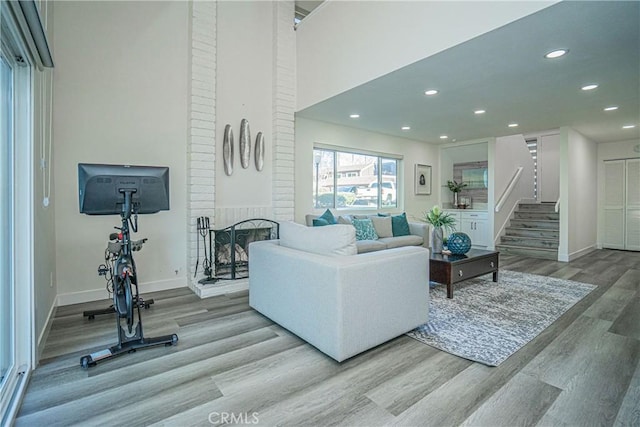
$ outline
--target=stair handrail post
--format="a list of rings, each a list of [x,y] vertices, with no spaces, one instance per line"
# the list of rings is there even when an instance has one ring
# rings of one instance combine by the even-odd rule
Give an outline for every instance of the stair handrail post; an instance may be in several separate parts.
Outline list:
[[[555,212],[558,213],[559,211],[560,203],[560,199],[559,197],[555,205]]]
[[[499,199],[498,203],[497,203],[495,208],[495,212],[499,212],[502,207],[506,201],[508,197],[512,192],[520,178],[521,175],[524,168],[520,165],[516,170],[508,185]]]

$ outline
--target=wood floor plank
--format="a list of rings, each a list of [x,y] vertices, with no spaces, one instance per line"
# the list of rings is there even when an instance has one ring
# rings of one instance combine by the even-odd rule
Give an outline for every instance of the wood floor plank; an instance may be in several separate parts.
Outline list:
[[[640,426],[640,359],[637,365],[635,371],[617,415],[614,426],[618,427],[629,426]]]
[[[384,383],[367,392],[366,396],[393,415],[399,415],[415,403],[439,387],[449,379],[465,369],[474,362],[457,357],[453,358],[448,354],[434,349],[433,355],[418,362],[413,366],[405,371],[400,373]]]
[[[572,278],[582,270],[578,268],[566,265],[549,274],[549,277],[552,277],[567,280],[575,280]]]
[[[629,268],[631,269],[626,270],[624,274],[613,284],[614,287],[619,288],[640,292],[640,269]]]
[[[465,426],[486,426],[503,427],[534,425],[545,413],[560,393],[560,389],[538,380],[528,375],[520,373],[512,378],[509,382],[480,406],[474,413],[460,425]]]
[[[530,362],[522,371],[523,372],[559,388],[565,388],[574,376],[585,371],[588,361],[589,354],[593,349],[592,343],[599,342],[611,326],[611,322],[585,316],[581,316],[574,322],[565,331]]]
[[[627,304],[625,305],[620,314],[615,320],[609,330],[611,332],[620,335],[634,338],[640,341],[640,294],[636,293],[634,297],[628,300]]]
[[[595,349],[584,355],[584,361],[581,368],[571,370],[571,376],[561,392],[545,414],[540,420],[540,425],[612,425],[616,418],[635,371],[635,365],[640,357],[640,341],[608,333],[605,333],[599,340]]]
[[[145,399],[112,411],[107,412],[84,420],[79,424],[86,426],[93,426],[148,425],[174,415],[176,406],[183,409],[191,408],[221,397],[221,393],[210,378],[204,377],[176,385],[162,391],[155,390]]]
[[[174,352],[148,361],[142,366],[133,359],[129,359],[132,363],[115,371],[107,370],[107,364],[100,366],[104,370],[103,374],[97,377],[89,377],[69,383],[44,387],[26,397],[22,407],[22,412],[26,414],[66,404],[75,400],[80,399],[104,389],[114,389],[155,377],[160,381],[160,377],[168,371],[179,368],[185,365],[194,364],[205,360],[209,360],[245,347],[271,340],[279,337],[268,330],[262,329],[217,342],[180,351],[175,347]]]
[[[584,312],[585,316],[606,320],[613,322],[620,316],[628,302],[634,297],[636,291],[615,287],[611,287],[593,304]]]
[[[463,422],[484,399],[483,385],[491,376],[496,369],[475,363],[414,404],[402,413],[397,416],[395,421],[390,425],[397,426],[432,426],[436,427],[445,426],[455,426]]]

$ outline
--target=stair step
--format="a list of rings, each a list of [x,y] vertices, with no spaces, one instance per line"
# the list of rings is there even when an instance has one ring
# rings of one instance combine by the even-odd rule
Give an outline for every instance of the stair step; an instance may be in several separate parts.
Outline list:
[[[527,228],[507,227],[505,230],[505,234],[509,236],[530,237],[552,239],[559,239],[559,230],[555,229],[533,228]]]
[[[548,212],[555,213],[555,203],[518,203],[518,211],[523,211]]]
[[[557,249],[546,249],[538,248],[538,249],[527,247],[523,247],[515,245],[508,245],[500,244],[496,246],[496,250],[502,254],[511,255],[517,255],[530,257],[544,259],[557,260],[558,256],[558,252]]]
[[[530,237],[508,236],[501,236],[501,244],[508,244],[515,245],[523,247],[538,248],[551,249],[558,249],[558,239],[547,239]]]
[[[559,220],[559,213],[551,212],[546,212],[526,211],[516,210],[514,213],[514,218],[519,219],[524,219],[545,220]]]
[[[521,219],[515,219],[511,218],[509,227],[518,228],[544,229],[551,230],[559,230],[559,222],[555,220],[543,220]]]

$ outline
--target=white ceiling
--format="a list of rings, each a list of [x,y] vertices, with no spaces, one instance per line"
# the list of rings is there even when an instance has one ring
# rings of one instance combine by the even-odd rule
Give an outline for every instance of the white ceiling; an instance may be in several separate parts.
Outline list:
[[[640,138],[640,2],[581,2],[559,3],[515,22],[393,72],[298,112],[297,116],[433,143],[535,132],[569,126],[596,142],[620,141]],[[557,48],[569,48],[569,54],[554,60],[544,59],[544,54]],[[579,88],[590,83],[600,84],[595,91],[585,92]],[[439,89],[439,94],[428,98],[423,92],[429,88]],[[604,106],[619,105],[618,111],[604,112]],[[624,124],[635,124],[635,129],[621,129]],[[486,109],[486,114],[474,115],[476,109]],[[519,123],[518,128],[508,128],[507,123]],[[353,113],[361,114],[359,119],[348,118]],[[410,131],[402,131],[401,126],[411,126]],[[449,135],[449,140],[439,139],[440,135]]]
[[[301,9],[306,12],[306,14],[310,13],[311,12],[321,4],[325,0],[295,0],[295,4],[296,8]]]

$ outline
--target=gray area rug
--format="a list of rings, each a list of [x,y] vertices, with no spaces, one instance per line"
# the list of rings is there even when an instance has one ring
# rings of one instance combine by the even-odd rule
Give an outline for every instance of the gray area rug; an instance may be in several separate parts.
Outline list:
[[[429,322],[406,334],[426,344],[455,355],[491,366],[497,366],[539,334],[575,304],[591,292],[597,286],[578,282],[503,270],[499,272],[498,283],[493,283],[491,274],[454,285],[454,299],[446,299],[446,285],[438,285],[430,289],[430,303]]]

